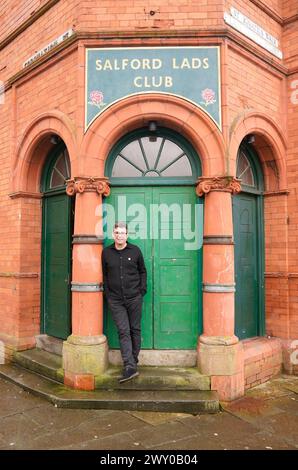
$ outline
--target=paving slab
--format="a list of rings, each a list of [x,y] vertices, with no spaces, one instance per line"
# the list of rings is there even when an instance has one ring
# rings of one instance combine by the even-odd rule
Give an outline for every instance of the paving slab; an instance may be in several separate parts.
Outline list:
[[[150,424],[154,426],[171,421],[181,418],[184,418],[189,417],[189,414],[183,413],[177,413],[155,412],[147,412],[138,411],[134,412],[128,412],[132,415],[143,421],[148,424]]]

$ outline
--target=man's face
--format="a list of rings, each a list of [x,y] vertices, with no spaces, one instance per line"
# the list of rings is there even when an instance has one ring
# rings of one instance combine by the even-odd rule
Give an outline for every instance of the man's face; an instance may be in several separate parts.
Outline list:
[[[125,244],[127,240],[128,236],[126,229],[121,227],[122,228],[118,227],[113,230],[113,237],[115,241],[116,244],[120,246]]]

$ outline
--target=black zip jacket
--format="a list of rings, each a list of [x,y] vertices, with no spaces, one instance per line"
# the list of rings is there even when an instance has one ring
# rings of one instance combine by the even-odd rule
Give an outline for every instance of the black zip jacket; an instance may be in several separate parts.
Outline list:
[[[145,295],[147,288],[147,273],[142,253],[140,249],[137,246],[127,242],[127,246],[121,250],[117,250],[114,243],[104,249],[102,255],[102,263],[104,286],[104,290],[107,298],[118,299],[132,298],[140,294]]]

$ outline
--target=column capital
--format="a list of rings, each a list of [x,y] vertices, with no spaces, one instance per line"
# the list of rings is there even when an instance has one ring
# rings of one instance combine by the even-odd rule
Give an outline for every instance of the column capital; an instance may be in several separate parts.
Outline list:
[[[196,194],[200,197],[212,191],[227,192],[234,194],[240,193],[241,189],[241,180],[236,178],[232,176],[218,176],[216,177],[199,177],[196,184]]]
[[[109,182],[108,178],[104,177],[75,177],[66,181],[67,186],[66,187],[66,192],[68,196],[72,196],[77,193],[92,192],[96,192],[101,195],[106,196],[110,195],[110,189]]]

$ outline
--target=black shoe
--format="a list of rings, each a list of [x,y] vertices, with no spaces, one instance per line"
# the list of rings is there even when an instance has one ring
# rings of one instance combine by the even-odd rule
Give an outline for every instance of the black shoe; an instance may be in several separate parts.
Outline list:
[[[138,376],[139,374],[139,372],[134,368],[129,367],[125,369],[122,376],[119,380],[119,383],[122,383],[130,380],[133,378]]]

